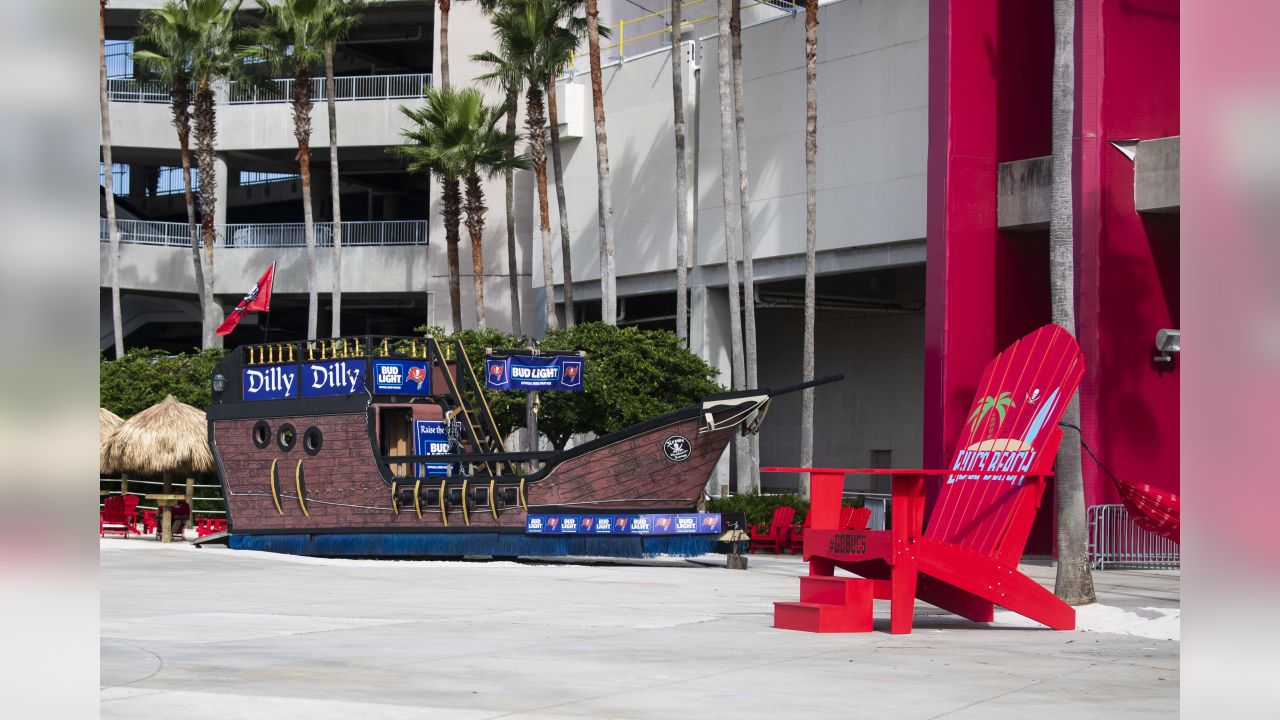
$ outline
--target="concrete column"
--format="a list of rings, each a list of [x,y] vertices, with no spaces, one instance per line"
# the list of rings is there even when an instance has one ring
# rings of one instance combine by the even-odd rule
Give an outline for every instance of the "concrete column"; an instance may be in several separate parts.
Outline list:
[[[710,364],[720,370],[719,382],[727,386],[731,384],[729,316],[727,290],[694,286],[691,290],[690,315],[690,348]],[[730,461],[731,453],[727,450],[719,460],[708,481],[707,492],[713,497],[721,496],[723,488],[727,489],[731,484]]]
[[[215,198],[216,205],[215,212],[215,225],[219,226],[219,232],[221,232],[221,226],[226,225],[229,177],[229,171],[225,153],[215,153],[214,164],[216,177]]]

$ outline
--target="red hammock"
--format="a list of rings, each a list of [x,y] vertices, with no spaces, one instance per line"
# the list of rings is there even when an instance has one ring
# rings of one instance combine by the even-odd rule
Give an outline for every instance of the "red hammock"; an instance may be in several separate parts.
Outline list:
[[[1124,505],[1137,524],[1141,527],[1151,532],[1180,543],[1180,496],[1147,484],[1136,484],[1124,483],[1113,477]]]

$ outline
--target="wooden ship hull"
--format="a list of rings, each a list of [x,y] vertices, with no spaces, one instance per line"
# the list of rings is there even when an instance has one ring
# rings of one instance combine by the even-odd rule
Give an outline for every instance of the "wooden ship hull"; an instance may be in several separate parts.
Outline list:
[[[322,555],[422,556],[493,555],[503,556],[695,554],[710,551],[721,529],[718,518],[704,518],[697,531],[679,536],[597,535],[583,538],[529,533],[531,526],[541,527],[541,518],[621,518],[694,513],[711,474],[734,432],[756,430],[770,399],[768,393],[728,393],[558,453],[506,453],[461,346],[448,352],[433,340],[363,338],[351,340],[246,347],[232,353],[215,369],[213,401],[208,411],[210,443],[226,499],[231,546]],[[416,419],[456,421],[463,437],[462,453],[427,456],[409,453],[402,426]],[[378,392],[372,380],[376,361],[423,364],[431,378],[429,393],[410,396]],[[286,387],[326,373],[348,385],[341,394],[307,396],[306,389]],[[424,473],[429,461],[453,460],[451,475]],[[273,380],[277,388],[258,400],[251,396]]]

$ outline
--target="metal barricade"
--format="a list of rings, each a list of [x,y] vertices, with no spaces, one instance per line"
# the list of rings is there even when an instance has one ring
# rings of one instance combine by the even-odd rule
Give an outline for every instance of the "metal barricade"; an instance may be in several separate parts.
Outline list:
[[[1180,567],[1180,549],[1178,543],[1143,529],[1136,523],[1122,504],[1109,504],[1088,507],[1088,545],[1092,568],[1098,570],[1114,568],[1175,569]]]

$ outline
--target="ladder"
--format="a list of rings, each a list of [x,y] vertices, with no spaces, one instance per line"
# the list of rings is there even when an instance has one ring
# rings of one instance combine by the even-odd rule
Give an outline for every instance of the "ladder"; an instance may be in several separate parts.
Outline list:
[[[455,339],[447,354],[434,336],[428,335],[426,339],[433,363],[440,367],[449,392],[442,398],[449,409],[447,417],[458,419],[467,438],[474,446],[476,453],[503,453],[502,437],[483,392],[483,388],[476,377],[465,350],[460,341]],[[501,472],[505,463],[494,463],[484,462],[483,466],[488,475],[495,477]],[[449,371],[449,360],[454,360],[457,377]]]

